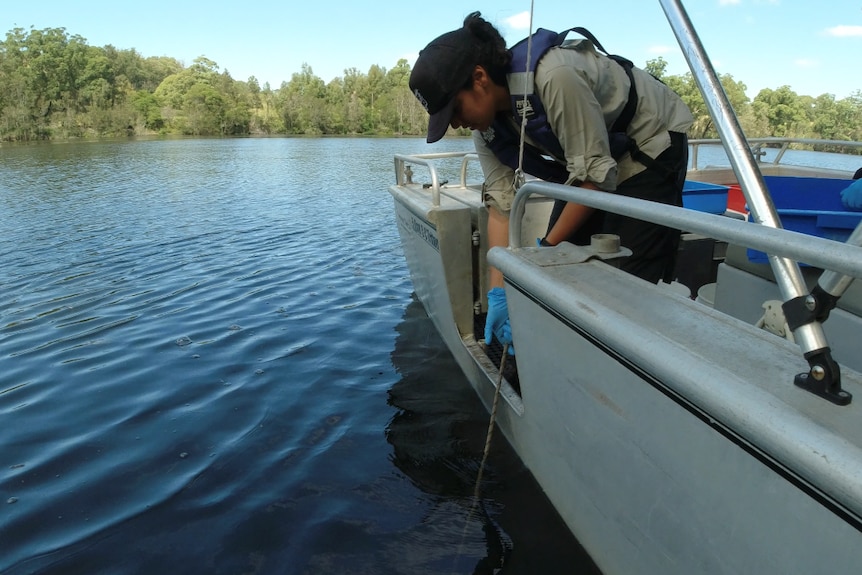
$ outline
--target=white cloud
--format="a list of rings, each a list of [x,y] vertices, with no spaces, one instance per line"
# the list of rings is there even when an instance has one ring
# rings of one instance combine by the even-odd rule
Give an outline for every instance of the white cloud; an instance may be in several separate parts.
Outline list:
[[[526,30],[530,28],[530,14],[528,10],[509,17],[504,20],[505,24],[509,27],[515,30]]]
[[[794,62],[798,67],[805,68],[809,69],[818,67],[820,63],[818,60],[809,58],[800,58]]]
[[[741,3],[741,0],[719,0],[719,5],[722,6],[733,5],[737,5]]]
[[[826,30],[827,35],[838,37],[855,37],[857,36],[862,37],[862,26],[846,25],[839,25]]]

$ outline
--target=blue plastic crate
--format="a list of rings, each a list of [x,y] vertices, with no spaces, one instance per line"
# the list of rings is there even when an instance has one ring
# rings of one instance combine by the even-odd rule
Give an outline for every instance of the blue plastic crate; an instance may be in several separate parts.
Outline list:
[[[716,214],[722,214],[727,210],[728,187],[721,185],[696,181],[685,181],[683,191],[683,207],[698,211]]]
[[[850,184],[853,180],[784,176],[764,176],[764,181],[770,193],[783,227],[789,230],[843,242],[847,239],[862,219],[862,212],[846,211],[840,199],[840,192]],[[750,261],[760,263],[768,262],[767,254],[750,248],[747,255]]]

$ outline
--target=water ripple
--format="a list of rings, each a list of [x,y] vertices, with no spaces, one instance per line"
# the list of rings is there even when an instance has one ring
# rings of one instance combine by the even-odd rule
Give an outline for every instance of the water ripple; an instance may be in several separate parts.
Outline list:
[[[425,142],[404,140],[250,139],[246,140],[170,140],[2,147],[0,168],[0,356],[0,542],[0,573],[201,573],[304,572],[433,572],[447,569],[463,529],[464,497],[478,455],[450,457],[451,438],[426,435],[440,450],[415,442],[409,416],[393,419],[387,391],[404,398],[408,371],[424,364],[434,381],[416,381],[415,389],[445,391],[445,398],[425,401],[450,407],[464,401],[482,417],[470,429],[483,439],[485,416],[440,343],[426,336],[406,336],[419,350],[394,352],[412,291],[384,183],[391,180],[393,149],[425,151]],[[458,484],[449,500],[420,477],[423,466]],[[481,526],[469,530],[465,556],[474,563],[485,552]],[[437,420],[442,427],[462,417],[446,413]]]

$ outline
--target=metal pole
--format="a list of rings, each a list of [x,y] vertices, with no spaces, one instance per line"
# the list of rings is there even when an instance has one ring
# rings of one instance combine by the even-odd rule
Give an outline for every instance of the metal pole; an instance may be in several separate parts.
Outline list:
[[[825,270],[818,280],[818,285],[825,291],[831,295],[837,297],[841,297],[849,286],[855,279],[851,276],[846,275],[830,270]],[[862,246],[862,221],[861,220],[854,231],[848,239],[846,243],[849,245]]]
[[[680,0],[659,0],[706,103],[731,163],[732,168],[745,195],[751,213],[757,223],[775,228],[782,227],[773,203],[727,97]],[[787,301],[807,295],[808,291],[798,265],[795,261],[783,257],[769,256],[771,266],[784,300]],[[805,355],[829,347],[819,321],[800,325],[793,334]]]

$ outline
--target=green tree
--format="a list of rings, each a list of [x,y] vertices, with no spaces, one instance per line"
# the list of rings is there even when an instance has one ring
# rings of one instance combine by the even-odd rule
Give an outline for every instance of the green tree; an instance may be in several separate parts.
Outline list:
[[[145,90],[141,90],[133,94],[132,101],[133,110],[136,112],[135,123],[141,131],[149,130],[154,131],[160,131],[165,127],[165,122],[162,116],[161,107],[159,101],[154,94]]]
[[[331,134],[343,134],[347,133],[345,109],[344,101],[346,96],[342,79],[338,77],[329,82],[326,86],[324,98],[325,108],[324,112],[326,127],[326,133]]]
[[[191,86],[187,92],[183,95],[184,131],[192,135],[212,135],[222,133],[222,127],[225,114],[225,102],[223,96],[212,86],[203,82],[198,82]]]
[[[385,91],[385,82],[386,70],[375,64],[371,66],[363,84],[363,96],[366,103],[366,114],[363,120],[362,131],[367,134],[374,134],[378,133],[380,127],[381,113],[381,99],[384,95]]]
[[[789,86],[785,85],[775,90],[769,89],[763,89],[754,97],[753,106],[755,116],[766,120],[770,135],[778,137],[803,137],[808,131],[809,119],[807,110],[804,102]]]
[[[287,133],[316,135],[324,133],[324,115],[320,105],[325,97],[325,86],[323,80],[315,75],[311,67],[307,63],[303,63],[300,72],[292,75],[290,82],[282,84],[279,96],[279,107],[284,119],[284,123]]]
[[[690,136],[694,138],[716,138],[718,134],[700,89],[691,73],[687,73],[681,76],[671,76],[664,78],[665,83],[678,94],[691,111],[694,118],[694,123],[689,131]],[[741,119],[748,113],[749,101],[745,91],[746,87],[743,83],[735,81],[732,76],[726,74],[719,77],[719,81],[732,107]]]
[[[361,73],[355,68],[350,68],[345,70],[345,74],[343,80],[343,98],[342,103],[344,110],[344,122],[346,133],[351,134],[357,134],[362,132],[366,106],[361,93],[363,89],[364,79]]]
[[[276,90],[252,77],[245,82],[235,80],[215,62],[201,55],[187,68],[173,57],[144,57],[134,50],[89,46],[83,37],[68,34],[64,28],[31,29],[13,28],[0,43],[0,138],[15,140],[76,136],[92,136],[158,132],[204,135],[277,134],[425,134],[427,115],[409,89],[410,65],[402,59],[390,70],[374,64],[364,75],[355,68],[344,69],[344,75],[325,84],[306,63]],[[786,86],[761,91],[752,103],[747,97],[745,85],[724,74],[719,80],[747,136],[794,136],[843,140],[862,140],[862,91],[840,100],[828,94],[813,97],[796,94]],[[677,92],[696,117],[689,136],[698,138],[716,137],[716,130],[692,74],[669,76],[664,58],[646,61],[645,69]]]
[[[386,102],[387,106],[386,115],[390,132],[398,134],[414,133],[421,132],[427,119],[427,115],[409,88],[410,67],[406,59],[400,59],[394,67],[386,74],[387,94]]]
[[[666,72],[667,64],[663,57],[659,56],[659,57],[647,61],[644,69],[649,73],[658,79],[663,80]]]
[[[202,56],[195,59],[192,66],[165,78],[154,92],[154,96],[162,103],[161,118],[165,131],[196,135],[235,135],[248,133],[251,116],[249,104],[251,97],[249,90],[243,83],[234,81],[227,72],[220,73],[218,63]]]
[[[180,73],[184,68],[180,62],[173,58],[163,56],[161,57],[150,57],[143,60],[142,65],[141,76],[139,80],[140,84],[135,84],[135,89],[154,92],[159,85],[169,76]]]
[[[251,133],[261,133],[268,134],[285,133],[285,128],[282,117],[279,113],[275,93],[270,87],[267,82],[259,92],[257,100],[258,105],[251,110],[250,129]]]

